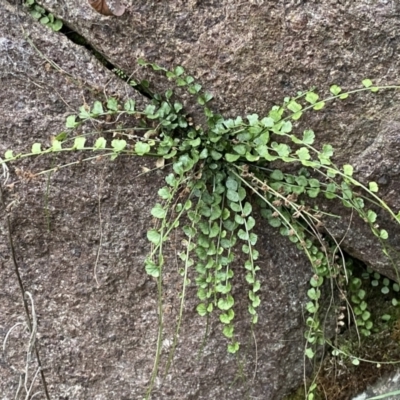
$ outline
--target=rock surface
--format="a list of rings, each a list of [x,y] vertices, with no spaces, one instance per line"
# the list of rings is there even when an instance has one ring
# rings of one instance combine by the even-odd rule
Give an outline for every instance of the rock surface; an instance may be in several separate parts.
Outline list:
[[[79,163],[51,174],[33,177],[33,173],[79,159],[79,155],[71,154],[57,158],[40,157],[11,165],[5,194],[17,259],[25,289],[32,295],[38,320],[38,346],[51,399],[117,399],[134,400],[143,398],[151,375],[157,342],[157,284],[144,273],[143,260],[149,248],[145,233],[152,224],[149,212],[166,172],[140,176],[143,166],[154,167],[154,160],[117,159],[113,164],[106,159]],[[303,374],[304,331],[303,308],[311,272],[307,260],[268,226],[260,232],[259,242],[263,305],[260,310],[260,322],[251,334],[247,313],[247,288],[240,278],[239,265],[235,287],[238,321],[237,332],[242,341],[243,351],[238,359],[228,354],[218,321],[212,318],[203,350],[199,353],[206,330],[206,321],[196,315],[196,287],[189,287],[179,342],[170,372],[163,381],[157,380],[152,399],[241,399],[246,398],[279,399],[301,383]],[[104,96],[135,97],[140,106],[147,102],[102,66],[82,47],[72,44],[61,34],[51,32],[5,1],[0,0],[0,47],[1,83],[0,102],[3,111],[0,115],[0,154],[11,148],[16,152],[25,151],[35,142],[50,144],[51,136],[65,129],[65,118],[85,103],[90,104]],[[0,279],[3,288],[0,292],[0,338],[2,342],[15,323],[24,321],[24,311],[7,240],[7,230],[2,209],[0,245]],[[6,353],[0,357],[0,399],[14,398],[24,366],[29,336],[20,324],[8,336]],[[170,246],[171,257],[164,279],[164,305],[165,319],[161,368],[163,372],[174,335],[182,282],[176,265],[174,244]],[[29,364],[29,383],[36,371],[35,357]],[[40,379],[36,378],[32,393],[42,391]],[[44,399],[43,392],[34,398]],[[95,265],[99,286],[95,281]]]
[[[104,160],[78,164],[32,180],[30,172],[77,160],[76,154],[53,160],[39,158],[12,165],[6,196],[18,260],[26,289],[32,294],[38,319],[38,343],[52,399],[142,399],[145,393],[153,366],[157,336],[157,291],[155,282],[144,273],[143,261],[149,247],[145,232],[152,224],[149,212],[166,172],[140,177],[141,166],[155,167],[150,160],[119,159],[114,163]],[[38,0],[114,64],[138,80],[149,79],[153,90],[160,93],[171,86],[162,75],[137,67],[138,57],[169,67],[182,65],[215,95],[212,108],[228,116],[257,112],[262,115],[283,98],[314,86],[324,89],[334,83],[350,89],[366,77],[388,84],[399,79],[400,9],[396,2],[383,0],[262,1],[202,0],[177,1],[121,0],[127,9],[120,18],[100,16],[85,1]],[[259,233],[263,303],[253,339],[246,314],[247,300],[246,286],[238,279],[235,286],[239,314],[237,331],[245,349],[239,360],[227,354],[218,321],[211,320],[209,335],[202,352],[198,355],[207,325],[196,313],[195,288],[190,286],[175,360],[166,379],[157,381],[152,399],[279,399],[301,383],[303,375],[303,310],[311,271],[304,257],[267,225]],[[34,142],[50,143],[51,136],[63,130],[66,116],[75,112],[83,104],[112,95],[122,98],[135,97],[138,104],[145,105],[147,101],[107,70],[84,47],[73,44],[62,34],[50,31],[4,0],[0,0],[0,78],[2,83],[0,125],[0,155],[7,149],[26,150]],[[298,128],[313,127],[320,143],[331,143],[337,150],[337,164],[352,163],[361,181],[374,180],[381,186],[383,199],[397,212],[400,208],[398,94],[387,92],[383,95],[364,95],[333,106],[326,111],[308,116]],[[327,226],[349,252],[390,277],[396,276],[368,228],[342,208],[333,208],[343,219]],[[2,340],[15,323],[25,318],[3,224],[0,241],[1,280],[7,290],[0,292],[0,334]],[[29,335],[18,326],[8,337],[7,352],[0,361],[0,392],[5,400],[14,397],[23,365]],[[181,284],[173,248],[164,284],[165,332],[161,368],[163,372],[175,330]],[[394,254],[400,250],[400,230],[383,219],[382,226],[388,224]],[[196,113],[189,98],[185,98],[188,109]],[[97,258],[98,284],[93,276]],[[41,387],[38,379],[34,390]]]
[[[138,57],[171,68],[181,64],[214,94],[213,108],[227,117],[234,117],[248,113],[266,114],[273,104],[280,104],[285,96],[294,96],[297,91],[317,87],[324,94],[332,83],[347,89],[359,87],[363,78],[372,78],[376,83],[391,84],[399,81],[400,57],[398,50],[400,43],[400,5],[393,1],[373,0],[246,1],[218,0],[169,1],[125,0],[126,12],[120,18],[100,16],[87,3],[77,0],[61,3],[55,0],[41,0],[43,4],[83,36],[115,65],[134,76],[135,80],[148,79],[156,92],[162,92],[170,86],[163,76],[137,68]],[[336,150],[335,162],[340,165],[351,163],[355,168],[356,175],[364,184],[373,179],[380,184],[382,197],[397,213],[400,209],[399,132],[397,128],[399,116],[399,96],[395,91],[376,95],[366,94],[353,97],[343,103],[328,105],[326,110],[309,116],[299,124],[298,130],[311,127],[315,131],[318,144],[330,143]],[[338,224],[328,222],[328,227],[348,252],[393,279],[397,279],[392,262],[385,257],[380,246],[366,225],[359,223],[348,229],[350,219],[355,220],[346,209],[338,212],[344,219]],[[381,224],[389,223],[391,235],[389,242],[395,262],[399,268],[400,229],[384,219]]]

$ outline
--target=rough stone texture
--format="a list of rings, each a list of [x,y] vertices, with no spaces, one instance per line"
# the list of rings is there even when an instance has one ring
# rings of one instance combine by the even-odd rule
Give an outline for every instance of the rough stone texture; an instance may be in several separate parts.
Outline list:
[[[31,173],[78,159],[79,155],[70,154],[56,159],[43,157],[23,161],[10,167],[6,198],[17,256],[25,289],[32,294],[38,319],[38,343],[52,399],[117,399],[134,400],[143,398],[152,370],[157,338],[156,283],[144,273],[143,260],[149,248],[145,232],[152,224],[149,212],[166,172],[140,177],[141,166],[154,167],[154,160],[118,159],[114,164],[105,159],[82,163],[46,176],[31,179]],[[196,315],[195,287],[189,287],[181,332],[174,362],[165,380],[157,382],[152,399],[278,399],[301,383],[303,374],[304,330],[303,309],[310,276],[309,265],[301,254],[269,227],[263,227],[259,242],[263,305],[260,309],[260,322],[251,334],[247,313],[247,289],[238,264],[234,288],[237,301],[237,334],[242,340],[242,352],[239,359],[228,356],[218,320],[210,319],[210,331],[202,352],[198,355],[207,323]],[[16,152],[26,150],[36,140],[48,145],[51,136],[64,129],[65,117],[85,102],[89,104],[112,93],[122,98],[136,95],[99,64],[84,48],[71,44],[63,35],[50,32],[4,1],[0,0],[0,57],[1,75],[0,154],[10,147]],[[2,217],[0,243],[0,342],[15,323],[24,320],[24,312],[6,238],[6,227]],[[25,360],[28,334],[18,326],[8,337],[7,352],[0,357],[0,399],[7,400],[14,397]],[[176,263],[175,248],[180,243],[178,238],[171,245],[164,281],[164,305],[165,321],[161,372],[164,367],[175,329],[182,283]],[[99,250],[97,274],[100,285],[96,284],[93,272]],[[137,96],[137,103],[144,105],[145,101]],[[34,392],[42,386],[37,379]],[[35,366],[33,361],[30,365],[31,377]],[[55,61],[61,70],[51,67]]]
[[[399,388],[399,384],[400,374],[398,370],[393,372],[389,375],[382,377],[373,385],[368,387],[366,391],[361,394],[357,396],[352,398],[352,400],[366,400],[372,397],[378,397],[378,399],[380,395],[386,395],[384,398],[388,400],[398,400],[399,394],[392,395],[387,397],[387,393],[398,392]]]
[[[138,57],[169,67],[182,65],[216,96],[212,107],[227,116],[235,116],[256,112],[262,115],[275,103],[280,103],[284,97],[315,86],[323,91],[334,83],[346,88],[358,87],[362,79],[368,77],[383,85],[399,81],[400,7],[397,1],[387,0],[236,1],[228,0],[159,1],[139,0],[126,0],[127,12],[120,18],[104,17],[94,11],[87,3],[76,0],[65,2],[42,0],[43,4],[63,19],[115,64],[139,80],[145,78],[152,82],[154,91],[164,91],[169,85],[162,76],[137,68]],[[383,190],[380,194],[397,213],[399,209],[400,175],[398,165],[398,106],[399,96],[394,91],[382,94],[357,96],[342,103],[329,106],[327,110],[307,117],[304,122],[299,123],[299,128],[311,127],[316,131],[318,144],[331,143],[336,150],[335,162],[339,165],[350,163],[354,166],[357,177],[365,183],[373,179],[379,182]],[[348,227],[349,215],[348,210],[342,210],[343,221],[338,225],[329,222],[329,228],[339,241],[345,235],[343,246],[348,252],[383,273],[394,278],[393,266],[383,254],[381,248],[367,227],[360,224]],[[390,225],[390,246],[399,251],[400,228]],[[393,257],[398,266],[399,258]]]

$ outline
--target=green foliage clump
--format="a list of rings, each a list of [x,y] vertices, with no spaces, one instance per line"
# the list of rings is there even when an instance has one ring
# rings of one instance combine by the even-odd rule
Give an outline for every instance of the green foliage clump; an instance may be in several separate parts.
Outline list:
[[[55,18],[53,14],[48,12],[42,7],[36,4],[35,0],[24,0],[24,4],[28,9],[31,16],[37,20],[42,24],[50,28],[54,31],[58,31],[62,28],[63,24],[61,20]]]

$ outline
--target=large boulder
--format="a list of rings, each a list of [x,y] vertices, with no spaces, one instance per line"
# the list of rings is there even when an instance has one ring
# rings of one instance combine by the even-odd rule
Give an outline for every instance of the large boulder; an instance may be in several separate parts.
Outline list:
[[[157,200],[157,190],[163,183],[166,171],[144,176],[142,167],[154,168],[154,161],[125,158],[110,162],[107,158],[82,162],[80,154],[70,153],[63,156],[30,158],[11,165],[7,182],[2,178],[6,209],[2,206],[0,250],[2,289],[0,293],[0,333],[2,343],[7,335],[6,350],[0,361],[0,393],[4,399],[14,398],[20,379],[29,368],[28,385],[32,382],[37,366],[34,355],[27,362],[26,351],[31,339],[23,324],[9,331],[16,323],[26,321],[22,297],[15,270],[17,265],[24,289],[31,294],[37,318],[37,346],[51,399],[142,399],[147,390],[154,362],[158,334],[157,283],[144,272],[143,262],[149,248],[145,232],[153,225],[149,210]],[[182,282],[176,263],[175,243],[171,243],[163,284],[164,333],[160,373],[153,392],[153,399],[242,399],[247,396],[266,399],[279,399],[301,383],[303,376],[304,329],[303,308],[311,272],[305,256],[269,227],[259,228],[260,270],[262,306],[259,313],[259,322],[252,333],[247,312],[247,288],[242,279],[240,263],[236,266],[235,290],[238,320],[236,331],[243,345],[238,358],[228,354],[218,318],[211,318],[209,324],[196,314],[196,287],[189,286],[176,354],[168,375],[162,379],[176,327]],[[84,48],[71,43],[63,34],[53,32],[37,23],[24,12],[1,0],[0,5],[0,53],[1,77],[0,154],[11,148],[15,153],[28,151],[34,141],[49,145],[53,136],[65,129],[65,118],[81,106],[112,95],[124,99],[128,96],[136,99],[138,107],[144,107],[148,101],[106,69]],[[10,221],[17,264],[12,260],[6,216]],[[75,163],[69,167],[38,176],[32,175],[68,163]],[[37,376],[31,394],[44,390],[41,381]],[[43,393],[34,398],[45,398]]]
[[[344,1],[257,1],[235,2],[230,0],[216,1],[184,1],[164,2],[141,0],[123,2],[127,9],[120,18],[99,15],[87,2],[72,0],[66,4],[51,0],[39,2],[64,20],[67,25],[80,34],[115,66],[132,75],[137,82],[147,78],[155,92],[162,92],[171,85],[163,75],[137,68],[137,61],[140,57],[168,68],[181,65],[201,82],[214,96],[212,107],[228,118],[249,113],[266,114],[273,104],[280,104],[285,96],[294,96],[297,91],[317,87],[325,95],[330,84],[338,84],[347,89],[359,87],[365,77],[382,84],[391,84],[399,80],[397,52],[399,38],[396,33],[400,26],[397,7],[393,2],[360,0]],[[399,197],[400,183],[398,162],[399,146],[397,93],[392,92],[375,95],[359,95],[339,104],[327,104],[327,110],[309,115],[299,128],[310,127],[315,130],[318,146],[329,142],[336,150],[335,161],[339,166],[350,163],[354,165],[357,178],[366,183],[373,180],[379,183],[382,197],[395,212],[400,211]],[[338,223],[326,222],[329,230],[350,254],[396,280],[394,266],[398,267],[398,257],[400,229],[384,219],[382,225],[388,223],[390,234],[389,245],[393,262],[383,254],[382,247],[364,223],[348,224],[355,220],[348,210],[342,209],[337,212],[344,218]],[[188,100],[189,111],[195,112],[192,103]]]

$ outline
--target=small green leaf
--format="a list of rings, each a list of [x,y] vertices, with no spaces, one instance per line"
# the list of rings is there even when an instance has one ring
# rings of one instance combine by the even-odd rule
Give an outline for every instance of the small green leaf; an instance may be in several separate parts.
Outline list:
[[[185,71],[183,67],[181,66],[177,66],[176,68],[175,66],[174,72],[176,76],[181,76]]]
[[[243,224],[244,224],[245,220],[241,215],[237,214],[235,216],[235,222],[240,225]]]
[[[300,119],[303,114],[302,112],[296,112],[298,113],[294,113],[291,117],[293,120],[297,120]]]
[[[94,148],[97,149],[104,149],[106,146],[106,139],[103,137],[99,137],[96,141],[94,145]]]
[[[214,159],[216,161],[220,159],[223,155],[221,153],[214,150],[211,150],[210,154],[213,160]]]
[[[355,358],[353,359],[352,360],[352,364],[358,366],[360,363],[359,359]]]
[[[156,110],[156,106],[154,104],[151,104],[147,105],[143,112],[147,117],[147,118],[151,119],[155,119],[157,116],[155,114]]]
[[[66,122],[66,127],[69,128],[75,128],[75,127],[80,124],[76,122],[76,117],[75,115],[71,115],[67,117]]]
[[[249,238],[249,237],[248,233],[243,230],[244,229],[239,229],[238,233],[237,234],[240,239],[247,241]]]
[[[228,345],[228,352],[234,354],[239,350],[239,346],[240,346],[238,342],[234,342],[234,343]]]
[[[166,187],[163,187],[158,190],[158,194],[162,199],[167,200],[171,198],[171,194],[169,188],[165,186]]]
[[[232,154],[228,153],[224,155],[226,156],[225,157],[226,161],[230,162],[234,162],[238,160],[240,157],[240,155],[238,154]]]
[[[315,104],[317,101],[319,97],[316,93],[312,92],[308,92],[305,97],[305,100],[311,104]]]
[[[195,85],[191,85],[188,89],[191,94],[194,94],[199,93],[202,87],[200,84],[193,84]]]
[[[59,133],[59,134],[55,136],[55,140],[60,141],[62,141],[66,139],[68,135],[67,132],[63,132]]]
[[[334,95],[338,95],[341,91],[341,87],[340,87],[336,85],[332,85],[330,88],[330,92]]]
[[[384,286],[389,286],[390,281],[389,280],[388,278],[384,278],[382,282]]]
[[[237,191],[238,185],[237,181],[234,179],[230,177],[226,180],[225,185],[228,189],[231,189]]]
[[[322,285],[323,281],[323,277],[321,276],[313,276],[310,281],[311,286],[314,287],[318,287]]]
[[[258,125],[259,119],[259,118],[258,114],[250,114],[252,115],[247,115],[246,117],[248,121],[250,126],[253,126]]]
[[[383,230],[380,230],[379,238],[380,236],[380,238],[385,240],[388,239],[388,232],[386,230],[382,229]]]
[[[390,290],[388,287],[385,286],[381,288],[381,292],[384,294],[388,294]]]
[[[95,101],[95,103],[93,105],[91,112],[94,115],[99,115],[104,113],[103,107],[101,102],[99,101]]]
[[[251,154],[253,153],[247,152],[246,152],[245,156],[246,160],[250,162],[254,162],[259,160],[260,156],[256,154],[256,155]]]
[[[33,10],[31,10],[30,13],[31,16],[36,19],[40,19],[42,15],[40,12]]]
[[[261,302],[261,300],[259,296],[254,296],[254,300],[252,302],[252,306],[255,308],[259,306]]]
[[[32,146],[31,152],[34,154],[40,154],[41,152],[41,144],[39,143],[34,143]]]
[[[228,295],[224,298],[220,298],[218,302],[218,308],[225,311],[230,309],[234,304],[234,300],[232,296],[230,295]]]
[[[133,99],[129,99],[125,102],[124,106],[124,110],[128,113],[130,114],[135,112],[135,101]]]
[[[207,92],[205,92],[203,97],[205,101],[205,102],[209,102],[213,97],[213,95],[211,93]]]
[[[156,278],[159,277],[160,273],[160,269],[158,265],[157,265],[152,261],[148,259],[146,259],[145,264],[145,269],[147,273],[148,274]]]
[[[258,291],[261,287],[261,284],[259,280],[257,280],[256,282],[255,280],[252,290],[254,293]]]
[[[240,145],[236,145],[231,148],[238,154],[242,156],[246,154],[247,148],[248,147],[242,144],[238,144]]]
[[[251,211],[252,211],[252,207],[250,203],[246,202],[243,208],[242,212],[243,216],[247,216],[250,215]]]
[[[312,189],[308,189],[307,191],[307,195],[311,198],[316,198],[318,195],[320,191],[320,189],[318,188],[314,188]]]
[[[224,336],[228,338],[232,338],[233,337],[233,333],[234,329],[233,325],[226,325],[223,330],[223,332]]]
[[[44,17],[40,18],[40,20],[39,20],[41,24],[45,25],[49,23],[50,21],[48,17],[46,16],[42,16]]]
[[[248,231],[250,231],[255,225],[255,219],[251,216],[250,215],[247,219],[246,226]]]
[[[221,314],[220,317],[219,316],[221,322],[225,324],[229,324],[232,320],[234,317],[234,313],[233,309],[229,309],[226,313]]]
[[[248,272],[246,275],[245,280],[246,278],[246,280],[249,284],[253,284],[255,281],[254,276],[252,272]]]
[[[118,111],[118,103],[116,99],[112,97],[110,97],[107,102],[107,108],[112,111]]]
[[[305,354],[309,359],[313,359],[315,355],[314,350],[313,352],[312,348],[308,348],[305,350]]]
[[[333,155],[333,148],[332,146],[328,144],[324,144],[322,149],[321,156],[328,159]]]
[[[370,319],[371,315],[370,312],[366,311],[364,311],[361,316],[364,321],[366,321],[366,320]]]
[[[157,203],[152,209],[151,211],[151,215],[156,218],[162,219],[165,218],[166,214],[166,210],[163,208],[161,204]]]
[[[208,311],[207,312],[207,307],[204,303],[200,303],[196,308],[197,311],[200,316],[204,316],[207,315]]]
[[[13,154],[13,150],[8,150],[6,151],[4,156],[6,160],[9,160],[13,158],[14,157]]]
[[[53,140],[52,144],[51,151],[55,152],[63,150],[62,149],[62,142],[57,140]]]
[[[312,288],[310,289],[309,289],[307,293],[308,297],[312,300],[318,300],[320,297],[320,290],[318,289]]]
[[[74,144],[73,148],[79,150],[83,149],[87,138],[79,136],[81,137],[76,137],[74,141]]]
[[[282,181],[284,178],[284,176],[281,170],[275,170],[270,174],[270,178],[277,181]]]
[[[302,142],[305,144],[311,145],[314,143],[315,135],[314,131],[313,131],[309,129],[303,132],[303,137]]]
[[[144,142],[137,142],[135,145],[135,151],[137,155],[142,156],[147,153],[150,152],[150,146],[148,143]]]
[[[79,118],[82,119],[87,119],[91,118],[91,116],[90,112],[88,112],[85,106],[82,106],[78,109],[80,110],[79,114]]]
[[[161,240],[161,236],[159,232],[154,229],[147,231],[147,237],[149,241],[155,245],[156,245],[160,244]]]
[[[370,223],[375,223],[377,216],[377,215],[374,211],[370,210],[368,210],[367,213],[367,218]]]
[[[297,157],[298,155],[299,160],[303,161],[304,160],[309,160],[311,157],[307,148],[303,147],[296,151]]]
[[[362,82],[363,86],[367,88],[369,88],[373,84],[371,80],[369,79],[364,79]]]
[[[56,19],[52,25],[51,27],[53,31],[57,31],[61,30],[61,29],[63,25],[62,21],[58,19]]]
[[[345,175],[351,177],[353,174],[353,167],[350,165],[347,164],[343,166],[343,170]]]
[[[298,104],[294,99],[288,103],[286,107],[291,111],[294,113],[296,113],[302,110],[302,106],[299,102]]]
[[[315,110],[320,110],[325,106],[325,102],[322,101],[317,103],[316,104],[313,108]]]
[[[239,201],[239,196],[238,192],[230,189],[228,189],[226,193],[227,197],[230,201],[237,202]]]
[[[292,123],[289,121],[285,121],[282,125],[280,129],[280,133],[290,133],[292,130]]]
[[[177,78],[176,80],[176,84],[178,87],[182,87],[187,85],[187,83],[185,79],[181,78]]]
[[[123,139],[114,139],[111,143],[111,145],[115,152],[119,152],[125,149],[127,142]]]
[[[252,246],[255,246],[256,242],[257,244],[258,237],[255,233],[251,232],[250,231],[249,237],[249,241]]]
[[[375,182],[371,182],[367,185],[369,186],[369,190],[372,192],[376,192],[375,193],[379,190],[378,188],[378,184]]]
[[[318,310],[318,307],[312,302],[308,302],[306,306],[306,309],[309,313],[313,314],[314,313]]]

